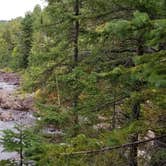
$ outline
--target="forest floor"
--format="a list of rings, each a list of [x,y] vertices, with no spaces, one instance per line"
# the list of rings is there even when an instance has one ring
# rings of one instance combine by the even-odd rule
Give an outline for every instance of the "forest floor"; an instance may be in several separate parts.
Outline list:
[[[7,129],[14,130],[15,125],[18,124],[23,124],[27,127],[35,123],[35,118],[33,115],[32,107],[33,105],[33,95],[29,94],[23,94],[25,95],[20,94],[19,90],[20,86],[20,77],[19,75],[14,73],[10,73],[0,72],[0,137],[1,139],[3,135],[2,131]],[[4,152],[4,149],[2,145],[0,145],[0,160],[13,159],[15,159],[19,156],[15,153],[10,153]]]

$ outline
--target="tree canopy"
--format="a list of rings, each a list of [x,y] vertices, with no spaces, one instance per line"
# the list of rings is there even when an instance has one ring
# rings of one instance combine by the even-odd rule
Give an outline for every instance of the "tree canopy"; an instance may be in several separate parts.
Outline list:
[[[166,107],[165,102],[165,92],[166,80],[165,73],[166,37],[166,4],[165,0],[83,0],[48,0],[48,6],[42,10],[37,4],[32,13],[27,13],[24,18],[20,18],[7,22],[0,22],[0,68],[10,68],[14,71],[21,71],[22,77],[22,90],[35,93],[36,116],[40,118],[32,132],[37,135],[37,139],[33,138],[31,142],[32,147],[25,148],[23,155],[28,160],[34,161],[35,165],[44,166],[60,166],[64,165],[71,166],[142,166],[164,166],[166,153],[165,148],[165,111]],[[149,132],[154,132],[155,138],[149,137]],[[52,132],[45,132],[50,128]],[[39,138],[40,145],[36,142]],[[110,147],[120,147],[116,149]],[[103,148],[107,149],[103,153]],[[142,150],[146,154],[141,154]],[[8,141],[8,133],[6,137]]]

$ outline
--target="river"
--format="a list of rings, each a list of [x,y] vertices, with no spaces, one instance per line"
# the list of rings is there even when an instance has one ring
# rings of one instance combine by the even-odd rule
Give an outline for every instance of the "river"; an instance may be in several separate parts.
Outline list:
[[[12,119],[9,117],[2,119],[4,118],[0,117],[0,138],[2,138],[3,134],[3,130],[10,129],[10,130],[14,130],[15,125],[21,123],[22,123],[28,126],[34,123],[35,119],[32,112],[18,111],[19,110],[4,109],[0,108],[0,116],[4,115],[5,116],[9,116],[9,114],[12,118]],[[17,90],[18,86],[11,83],[3,82],[5,81],[0,80],[0,90],[11,93],[13,93]],[[14,152],[13,153],[9,152],[5,152],[3,147],[4,146],[0,144],[0,160],[15,159],[19,158],[18,157],[18,154]],[[0,95],[2,95],[1,92]]]

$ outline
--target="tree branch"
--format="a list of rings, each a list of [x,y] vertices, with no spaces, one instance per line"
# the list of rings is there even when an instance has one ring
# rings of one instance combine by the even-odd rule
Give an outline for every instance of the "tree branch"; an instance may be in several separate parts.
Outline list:
[[[108,147],[102,148],[98,150],[91,150],[83,151],[68,153],[61,153],[60,155],[66,156],[67,154],[67,156],[70,155],[68,156],[83,155],[88,155],[92,154],[105,153],[105,152],[114,150],[124,148],[130,147],[134,145],[144,144],[149,142],[161,139],[166,137],[166,135],[161,135],[163,136],[160,136],[146,140],[133,142],[134,143],[129,143],[118,146],[112,147]]]

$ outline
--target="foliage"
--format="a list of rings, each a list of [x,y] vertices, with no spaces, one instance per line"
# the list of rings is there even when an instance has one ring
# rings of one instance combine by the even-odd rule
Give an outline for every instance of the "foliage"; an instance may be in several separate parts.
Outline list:
[[[76,0],[63,1],[53,0],[48,0],[48,6],[43,10],[38,6],[35,7],[33,12],[26,14],[24,18],[17,19],[10,22],[0,24],[0,53],[1,67],[10,67],[16,70],[24,70],[23,81],[23,88],[25,91],[34,92],[36,105],[36,115],[40,118],[35,129],[41,138],[33,137],[32,133],[26,134],[25,151],[25,156],[35,161],[37,165],[47,165],[51,166],[60,165],[88,165],[106,165],[124,166],[129,165],[138,165],[143,156],[138,157],[138,148],[143,148],[148,153],[147,156],[156,156],[148,161],[156,164],[161,158],[161,164],[164,160],[164,153],[160,151],[154,155],[150,148],[155,149],[154,145],[149,148],[148,143],[142,147],[137,146],[126,149],[117,150],[97,155],[72,156],[70,153],[74,152],[99,149],[103,147],[119,145],[129,142],[133,143],[147,136],[148,131],[152,131],[157,135],[161,135],[165,133],[164,115],[165,105],[165,85],[166,23],[165,0],[125,0],[88,0],[84,1]],[[20,144],[8,144],[9,137],[6,138],[6,148],[10,147],[10,150],[18,150]],[[45,129],[49,129],[53,130],[52,135],[45,133]],[[7,131],[7,135],[16,137],[18,135]],[[63,153],[69,153],[66,157]],[[147,165],[145,160],[143,165]],[[36,140],[39,139],[40,143]]]

